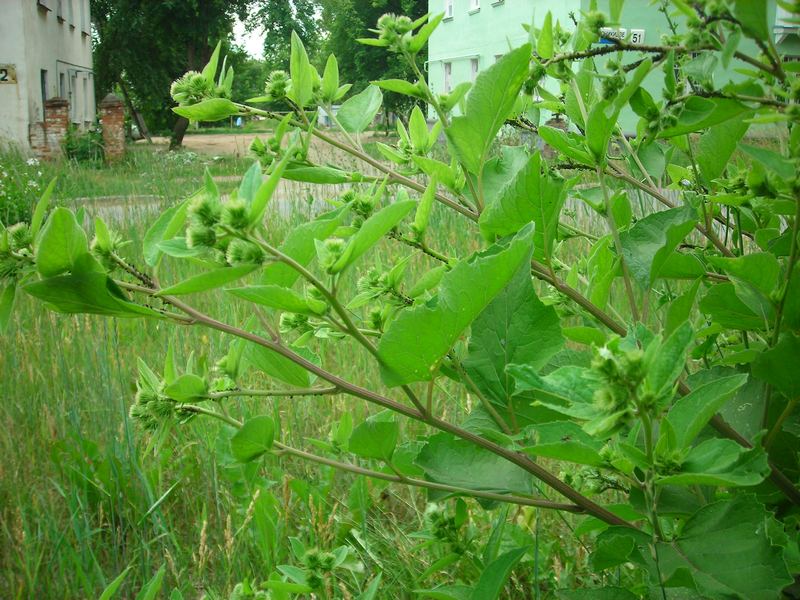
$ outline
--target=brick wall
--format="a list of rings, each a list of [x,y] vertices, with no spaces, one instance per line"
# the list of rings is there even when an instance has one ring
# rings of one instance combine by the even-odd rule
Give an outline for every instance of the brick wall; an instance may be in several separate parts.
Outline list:
[[[44,105],[44,121],[30,124],[29,129],[29,140],[31,148],[35,155],[44,159],[55,159],[62,155],[61,143],[66,135],[69,124],[69,103],[67,99],[56,97],[47,100]]]
[[[108,162],[114,162],[123,158],[125,153],[124,106],[122,101],[118,97],[113,94],[109,94],[100,102],[102,132],[103,136],[105,160]]]

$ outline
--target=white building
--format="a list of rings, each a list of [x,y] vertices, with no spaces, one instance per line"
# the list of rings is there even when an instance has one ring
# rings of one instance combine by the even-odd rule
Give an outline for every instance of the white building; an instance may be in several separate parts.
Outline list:
[[[89,0],[0,0],[0,112],[0,142],[13,142],[26,150],[31,147],[31,137],[44,120],[44,102],[49,99],[59,97],[69,101],[69,121],[82,128],[95,120],[95,108]]]

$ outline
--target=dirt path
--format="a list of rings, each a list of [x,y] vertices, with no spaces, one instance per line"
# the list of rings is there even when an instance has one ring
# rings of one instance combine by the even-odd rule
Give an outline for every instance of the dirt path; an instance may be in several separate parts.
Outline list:
[[[265,133],[252,133],[250,134],[188,134],[184,137],[183,144],[185,149],[199,153],[214,155],[225,155],[246,156],[249,152],[249,148],[253,140],[259,136],[264,137]],[[153,142],[158,145],[169,146],[169,137],[153,137]]]

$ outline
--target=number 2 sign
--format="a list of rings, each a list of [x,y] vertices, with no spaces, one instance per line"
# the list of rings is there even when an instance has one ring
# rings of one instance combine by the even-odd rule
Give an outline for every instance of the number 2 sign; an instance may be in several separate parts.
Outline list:
[[[6,64],[0,64],[0,84],[17,84],[16,70],[14,65]]]

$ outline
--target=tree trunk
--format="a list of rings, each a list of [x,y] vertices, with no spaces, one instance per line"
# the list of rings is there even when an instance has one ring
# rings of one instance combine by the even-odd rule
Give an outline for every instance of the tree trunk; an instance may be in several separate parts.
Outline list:
[[[148,142],[152,144],[152,139],[146,124],[140,112],[134,107],[126,86],[121,78],[119,82],[120,90],[122,91],[123,97],[130,113],[137,126],[140,133]]]
[[[178,117],[175,123],[170,140],[169,150],[176,150],[182,146],[184,135],[189,125],[189,121],[183,117]]]

